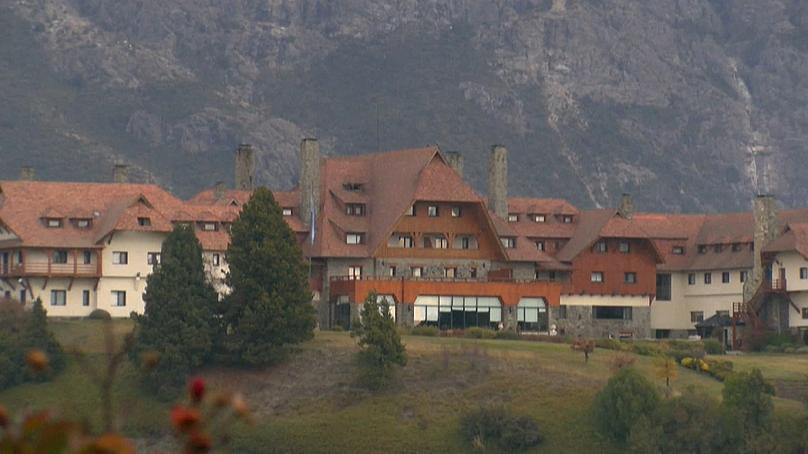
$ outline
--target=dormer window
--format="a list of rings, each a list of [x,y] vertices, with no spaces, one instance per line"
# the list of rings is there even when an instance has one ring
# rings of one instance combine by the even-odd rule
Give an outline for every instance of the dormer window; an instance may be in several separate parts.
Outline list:
[[[407,210],[405,213],[406,216],[415,216],[415,206],[413,205],[411,205]]]
[[[705,254],[707,251],[707,246],[705,245],[699,245],[698,248],[698,253],[701,254]]]
[[[608,252],[608,249],[607,242],[603,240],[596,242],[595,249],[595,251],[599,253],[604,253]]]
[[[518,214],[513,213],[509,213],[507,218],[508,222],[518,222]]]
[[[537,250],[541,252],[544,252],[545,250],[545,243],[543,240],[539,240],[535,242]]]
[[[353,245],[358,245],[363,243],[364,241],[364,235],[360,233],[347,233],[346,236],[346,244]]]
[[[500,239],[502,244],[504,248],[509,249],[515,248],[515,246],[516,238],[512,237],[501,237]]]
[[[537,223],[545,223],[546,221],[546,216],[543,214],[534,214],[533,217],[533,221]]]
[[[346,205],[346,214],[350,216],[365,216],[365,204],[358,204],[352,203]]]
[[[91,224],[91,220],[89,219],[77,219],[75,222],[76,227],[81,229],[85,229],[89,228]]]
[[[361,191],[363,185],[360,183],[353,183],[349,182],[343,184],[343,187],[346,191],[355,192]]]
[[[573,216],[569,215],[566,215],[562,216],[562,222],[565,224],[571,224],[573,221]]]
[[[216,231],[216,223],[210,222],[205,222],[201,224],[201,229],[204,231]]]
[[[285,208],[282,208],[282,215],[285,216],[292,216],[293,212],[292,208],[287,207],[283,207]]]
[[[428,216],[431,217],[438,217],[439,215],[439,210],[437,205],[429,205],[428,208]]]
[[[58,218],[47,218],[46,220],[46,224],[48,228],[58,228],[62,227],[62,220]]]
[[[462,215],[462,210],[460,206],[453,206],[451,209],[451,216],[454,217],[461,217]]]
[[[672,253],[675,255],[684,255],[685,253],[685,248],[682,246],[673,246],[672,249]]]
[[[138,225],[144,227],[146,227],[151,226],[151,222],[150,218],[146,217],[138,217]]]

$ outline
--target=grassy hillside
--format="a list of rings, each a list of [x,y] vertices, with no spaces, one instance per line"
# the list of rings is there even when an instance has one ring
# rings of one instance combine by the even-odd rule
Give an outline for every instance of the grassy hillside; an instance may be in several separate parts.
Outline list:
[[[617,352],[598,349],[586,365],[581,354],[570,350],[568,345],[535,342],[444,338],[404,337],[411,360],[388,390],[374,395],[355,385],[354,342],[347,333],[321,332],[286,363],[264,371],[207,370],[203,374],[214,388],[240,390],[246,395],[256,415],[256,425],[237,429],[234,441],[237,452],[325,452],[344,451],[367,452],[458,452],[468,448],[458,434],[458,421],[464,413],[486,403],[501,403],[519,413],[535,416],[546,439],[539,452],[610,452],[618,449],[597,436],[589,420],[591,400],[611,374],[610,365]],[[51,383],[20,386],[0,393],[0,402],[13,409],[53,407],[98,424],[96,389],[74,358],[65,372]],[[127,363],[116,389],[118,412],[125,434],[139,439],[140,446],[155,449],[166,446],[170,403],[159,402],[137,390],[135,372]],[[78,346],[99,364],[104,345],[101,322],[87,321],[54,321],[54,328],[62,344]],[[798,378],[797,368],[806,365],[792,357],[756,355],[733,359],[740,369],[750,364],[764,365],[768,376]],[[698,373],[681,368],[673,385],[677,390],[692,385],[720,397],[721,383]],[[664,383],[655,377],[653,358],[636,356],[637,368],[662,387]],[[775,399],[780,411],[802,411],[799,401]],[[132,327],[129,321],[114,322],[118,337]]]

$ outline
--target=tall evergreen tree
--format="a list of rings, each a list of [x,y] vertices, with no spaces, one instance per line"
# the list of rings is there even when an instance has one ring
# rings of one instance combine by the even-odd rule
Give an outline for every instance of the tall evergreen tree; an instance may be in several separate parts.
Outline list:
[[[47,380],[63,369],[64,365],[64,356],[62,348],[53,335],[48,329],[46,313],[39,297],[34,302],[31,310],[25,310],[19,302],[0,298],[0,390],[23,382]],[[34,370],[26,364],[26,356],[33,351],[44,353],[43,359],[45,362],[42,369]]]
[[[146,386],[164,397],[171,397],[183,384],[190,373],[211,359],[218,326],[216,315],[218,296],[206,277],[203,261],[203,251],[192,230],[184,226],[178,226],[168,236],[162,246],[161,263],[148,278],[146,292],[144,296],[145,306],[144,315],[135,316],[137,325],[131,357],[134,362],[141,361],[143,355],[150,352],[159,353],[160,359],[156,366],[144,372],[143,381]]]
[[[396,366],[406,366],[407,358],[405,347],[402,343],[390,310],[391,308],[386,299],[380,303],[376,292],[370,292],[365,299],[360,315],[360,319],[354,325],[352,336],[357,337],[360,348],[359,357],[363,370],[363,380],[370,388],[379,388],[385,385],[393,375]]]
[[[315,315],[311,300],[312,295],[308,285],[308,271],[295,236],[284,220],[280,209],[270,191],[265,188],[258,188],[231,227],[231,240],[227,253],[229,272],[227,281],[232,291],[223,304],[223,311],[227,334],[222,345],[222,352],[226,360],[238,364],[253,366],[270,364],[284,356],[288,346],[312,338],[315,324]]]

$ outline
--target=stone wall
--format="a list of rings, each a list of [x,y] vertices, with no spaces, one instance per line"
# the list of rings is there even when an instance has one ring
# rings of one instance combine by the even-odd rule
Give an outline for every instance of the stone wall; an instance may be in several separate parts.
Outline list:
[[[300,179],[299,183],[300,205],[298,216],[305,225],[309,225],[311,221],[311,212],[319,210],[320,194],[320,153],[319,144],[316,139],[306,138],[301,142],[300,151]]]
[[[504,146],[498,145],[494,145],[491,150],[491,154],[489,163],[488,188],[488,193],[489,207],[495,214],[501,218],[506,219],[508,214],[508,205],[507,201],[508,193],[508,151]]]
[[[594,319],[592,306],[565,306],[566,310],[566,318],[560,318],[562,309],[558,307],[551,307],[549,322],[551,326],[555,324],[559,335],[564,335],[576,337],[597,338],[619,337],[621,331],[628,331],[633,332],[636,339],[643,339],[651,337],[650,321],[651,307],[632,307],[632,320],[608,320]]]
[[[236,152],[235,163],[235,189],[239,190],[250,191],[254,188],[255,163],[255,155],[254,150],[250,144],[240,144]]]

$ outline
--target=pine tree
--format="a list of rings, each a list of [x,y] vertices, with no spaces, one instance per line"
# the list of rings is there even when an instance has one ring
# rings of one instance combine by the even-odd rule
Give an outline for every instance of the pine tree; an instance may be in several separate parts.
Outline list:
[[[144,315],[135,316],[137,324],[134,342],[130,354],[133,361],[140,362],[145,354],[153,352],[160,354],[156,366],[144,372],[143,381],[146,386],[163,397],[171,397],[184,383],[188,375],[211,359],[218,326],[216,315],[218,296],[206,277],[203,261],[203,251],[192,229],[179,225],[168,236],[162,245],[161,262],[147,279],[147,288],[144,296],[145,306]]]
[[[221,349],[227,361],[242,365],[255,366],[271,364],[284,356],[289,346],[312,338],[315,325],[315,316],[308,284],[308,272],[301,251],[294,234],[283,219],[281,211],[270,191],[264,188],[258,188],[231,227],[231,242],[226,253],[229,270],[227,282],[232,290],[222,307],[227,334]]]
[[[359,356],[361,364],[364,368],[364,381],[372,388],[378,388],[384,385],[391,377],[395,366],[404,366],[407,362],[406,350],[402,343],[386,299],[380,304],[376,292],[370,292],[366,298],[362,307],[360,320],[354,324],[353,336],[358,338],[358,343],[361,349]]]
[[[0,299],[0,390],[23,382],[47,380],[63,369],[64,365],[64,355],[61,347],[47,327],[47,318],[41,300],[37,298],[34,302],[31,310],[25,310],[19,302]],[[45,361],[43,368],[34,370],[26,365],[26,356],[33,351],[44,353],[43,357]]]

